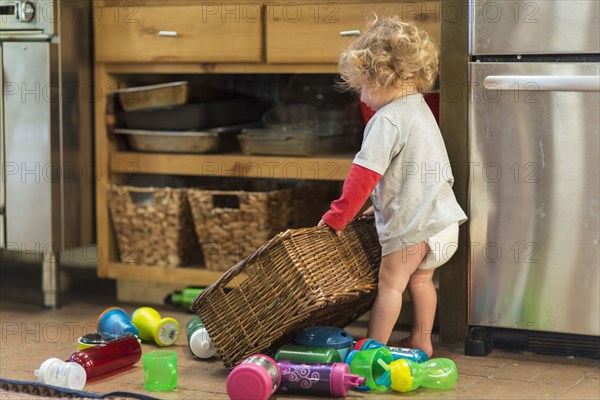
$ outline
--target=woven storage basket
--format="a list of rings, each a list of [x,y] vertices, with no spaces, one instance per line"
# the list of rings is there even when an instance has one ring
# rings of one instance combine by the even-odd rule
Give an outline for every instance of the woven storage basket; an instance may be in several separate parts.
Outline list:
[[[302,204],[298,199],[305,197],[312,200],[316,197],[307,194],[312,188],[292,188],[263,191],[235,191],[196,189],[188,189],[188,196],[194,220],[196,232],[203,250],[206,269],[224,272],[254,252],[263,244],[278,233],[290,228],[315,225],[319,218],[314,215],[314,210],[321,211],[322,207],[315,207],[308,203]]]
[[[121,262],[169,267],[175,267],[191,263],[199,263],[201,259],[201,250],[193,227],[190,209],[186,194],[186,189],[158,188],[143,188],[110,184],[107,193],[107,197],[111,218],[116,235],[120,258]]]
[[[272,350],[303,328],[318,325],[324,325],[344,327],[370,309],[375,297],[381,250],[372,218],[367,220],[357,220],[350,224],[339,238],[329,227],[317,227],[286,231],[277,235],[249,257],[232,268],[208,288],[193,302],[191,309],[200,316],[219,352],[226,367],[233,367],[249,355]],[[227,293],[224,289],[228,284],[235,287]]]

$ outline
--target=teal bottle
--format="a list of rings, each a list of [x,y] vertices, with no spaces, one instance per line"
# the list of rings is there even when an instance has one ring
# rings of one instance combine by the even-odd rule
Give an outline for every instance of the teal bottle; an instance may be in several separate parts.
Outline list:
[[[186,331],[190,350],[197,358],[206,359],[210,358],[216,355],[216,348],[208,334],[204,324],[198,316],[195,316],[190,319],[186,325]]]
[[[365,339],[358,340],[354,346],[354,350],[367,350],[376,348],[387,347],[390,351],[394,359],[395,360],[402,359],[406,359],[415,362],[420,363],[429,360],[429,358],[426,353],[421,350],[417,349],[413,349],[397,347],[392,347],[386,346],[382,343],[378,341],[373,339],[365,338]]]

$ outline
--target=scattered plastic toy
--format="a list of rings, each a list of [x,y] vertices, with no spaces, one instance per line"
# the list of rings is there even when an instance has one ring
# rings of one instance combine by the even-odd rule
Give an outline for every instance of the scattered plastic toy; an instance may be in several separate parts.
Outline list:
[[[296,335],[293,341],[295,345],[309,346],[332,347],[339,352],[341,360],[345,360],[348,354],[352,349],[353,337],[347,332],[340,328],[329,326],[315,326],[304,329]]]
[[[228,394],[231,400],[245,400],[249,399],[258,400],[268,400],[271,395],[277,390],[281,382],[281,371],[277,363],[271,357],[261,354],[256,354],[245,359],[231,371],[227,378],[226,385]]]
[[[37,377],[39,382],[50,385],[75,390],[82,390],[86,383],[87,377],[85,369],[77,363],[63,361],[57,358],[51,358],[44,361],[38,369],[34,371],[34,375]]]
[[[331,347],[311,346],[289,345],[284,345],[279,348],[274,357],[275,361],[281,361],[285,360],[300,363],[321,363],[330,364],[342,361],[338,351]]]
[[[132,321],[139,331],[139,337],[144,341],[153,341],[160,346],[172,346],[177,340],[180,333],[180,325],[176,319],[168,317],[162,318],[159,312],[153,308],[149,307],[140,307],[133,312],[132,317]]]
[[[278,363],[281,373],[281,382],[279,386],[278,392],[284,394],[310,395],[340,397],[346,397],[349,393],[349,389],[357,386],[364,385],[365,381],[363,377],[351,374],[349,366],[344,363],[338,362],[331,364],[322,364],[324,363],[310,364],[295,363],[288,361],[280,361]]]
[[[186,326],[186,330],[190,351],[197,357],[203,359],[207,359],[216,355],[216,348],[211,339],[204,325],[199,317],[195,316],[189,320]]]
[[[393,347],[387,346],[382,343],[378,341],[373,339],[366,338],[358,341],[354,346],[354,350],[366,350],[376,348],[387,347],[390,351],[394,359],[394,360],[403,359],[407,359],[419,363],[429,360],[429,358],[426,353],[421,350],[417,349],[404,348],[400,347]]]
[[[191,287],[182,289],[181,291],[176,291],[168,295],[164,299],[164,303],[170,305],[182,308],[189,311],[191,304],[204,289],[205,288]]]
[[[388,382],[384,380],[382,382],[381,378],[388,369],[387,365],[394,361],[390,350],[385,347],[361,351],[353,350],[347,357],[346,362],[350,367],[351,373],[364,377],[366,381],[365,386],[358,386],[356,390],[375,390],[384,391],[389,388]]]
[[[137,338],[133,336],[126,336],[108,342],[73,353],[67,361],[71,361],[77,363],[82,366],[85,371],[88,380],[104,374],[128,367],[136,363],[140,360],[142,351],[141,346]]]
[[[112,307],[104,310],[98,317],[97,322],[98,333],[104,338],[108,340],[116,339],[125,336],[138,335],[138,328],[133,324],[130,316],[122,309],[118,307]]]
[[[388,369],[377,381],[378,384],[391,387],[394,390],[400,392],[406,392],[414,390],[421,386],[433,389],[450,389],[456,385],[458,374],[456,365],[452,360],[445,358],[436,358],[420,363],[416,363],[412,361],[402,359],[394,361],[388,365]]]

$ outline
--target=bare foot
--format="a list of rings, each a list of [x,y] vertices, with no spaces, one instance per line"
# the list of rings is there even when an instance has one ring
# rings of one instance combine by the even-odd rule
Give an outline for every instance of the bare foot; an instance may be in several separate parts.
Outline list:
[[[400,341],[398,346],[400,347],[413,349],[417,349],[421,350],[427,354],[427,356],[431,358],[433,353],[433,347],[430,341],[426,342],[422,340],[416,340],[411,336],[406,338],[405,338]]]

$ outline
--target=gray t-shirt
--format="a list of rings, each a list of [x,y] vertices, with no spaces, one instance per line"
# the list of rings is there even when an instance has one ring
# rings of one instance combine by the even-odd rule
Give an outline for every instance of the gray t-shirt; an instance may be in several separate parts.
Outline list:
[[[379,173],[382,178],[371,195],[375,211],[376,224],[383,255],[398,251],[413,244],[421,242],[438,233],[453,223],[463,223],[467,218],[457,201],[451,187],[454,181],[446,149],[440,131],[433,115],[421,94],[417,93],[394,100],[380,109],[372,118],[366,126],[361,149],[354,158],[354,163]]]

